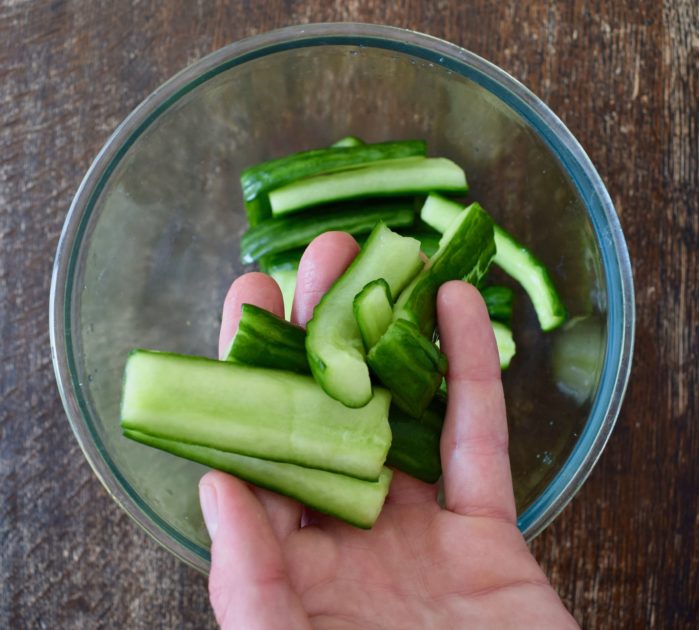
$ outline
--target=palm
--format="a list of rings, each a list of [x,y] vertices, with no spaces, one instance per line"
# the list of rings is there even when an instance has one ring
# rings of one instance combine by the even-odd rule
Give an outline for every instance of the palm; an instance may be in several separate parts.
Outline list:
[[[210,593],[216,616],[224,628],[330,628],[575,627],[575,623],[549,585],[517,529],[507,442],[507,424],[496,348],[485,307],[477,292],[459,281],[440,288],[437,311],[442,347],[449,359],[448,387],[449,403],[441,440],[444,508],[437,503],[437,488],[396,472],[382,513],[373,528],[365,532],[325,516],[310,514],[293,500],[250,487],[218,471],[204,476],[201,491],[216,497],[216,516],[206,518],[213,539]],[[351,237],[341,233],[325,233],[306,249],[299,269],[293,319],[304,326],[319,299],[355,256],[359,248]],[[235,281],[225,300],[219,348],[223,352],[235,332],[241,304],[248,302],[282,315],[283,305],[278,286],[264,274],[248,274]]]
[[[527,549],[523,539],[515,526],[499,519],[461,516],[439,507],[428,487],[404,477],[401,481],[401,497],[392,497],[372,531],[366,532],[326,519],[317,527],[307,527],[293,532],[284,543],[283,551],[292,588],[297,592],[313,626],[319,628],[389,628],[473,626],[476,621],[490,627],[502,627],[512,611],[516,611],[518,624],[528,619],[534,627],[559,626],[570,618]],[[552,617],[550,609],[553,603],[557,614]]]

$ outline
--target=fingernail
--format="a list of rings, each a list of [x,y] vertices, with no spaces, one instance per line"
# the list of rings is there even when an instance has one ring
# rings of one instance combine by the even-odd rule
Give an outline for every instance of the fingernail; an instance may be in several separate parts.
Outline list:
[[[199,494],[201,510],[210,538],[214,540],[218,525],[218,513],[217,494],[214,486],[207,483],[199,484]]]

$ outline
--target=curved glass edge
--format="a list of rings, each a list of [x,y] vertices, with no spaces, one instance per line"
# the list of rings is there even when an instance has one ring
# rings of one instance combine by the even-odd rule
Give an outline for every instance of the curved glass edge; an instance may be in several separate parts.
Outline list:
[[[400,52],[427,60],[475,81],[500,98],[532,126],[568,170],[588,209],[602,255],[607,284],[609,328],[604,370],[590,416],[594,420],[606,406],[608,411],[600,421],[587,423],[572,453],[544,492],[519,518],[518,525],[527,539],[537,535],[572,499],[571,487],[580,487],[594,466],[617,418],[630,372],[635,321],[631,268],[627,249],[615,210],[601,179],[583,149],[555,114],[522,84],[489,62],[455,45],[431,36],[398,28],[357,23],[337,23],[287,27],[247,39],[218,50],[180,72],[147,97],[117,128],[95,159],[82,182],[70,207],[58,246],[52,277],[49,315],[52,357],[60,394],[70,422],[79,444],[95,473],[112,497],[150,535],[182,560],[202,571],[207,571],[210,559],[208,551],[190,543],[142,502],[115,468],[98,440],[76,378],[75,362],[71,349],[71,300],[73,273],[81,240],[95,203],[110,174],[131,145],[156,118],[182,96],[213,76],[251,59],[293,48],[327,45],[373,46]],[[73,420],[81,415],[90,431]],[[106,477],[110,473],[116,476],[117,484],[110,484]],[[596,456],[589,449],[593,446],[600,449]],[[608,366],[618,363],[614,372]]]

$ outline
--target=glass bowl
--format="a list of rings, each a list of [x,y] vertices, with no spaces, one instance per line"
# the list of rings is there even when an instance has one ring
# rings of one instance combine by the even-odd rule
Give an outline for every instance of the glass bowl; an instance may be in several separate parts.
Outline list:
[[[197,482],[205,468],[123,439],[118,423],[122,372],[129,349],[139,347],[215,356],[222,300],[232,279],[248,269],[239,263],[239,238],[246,227],[239,183],[240,170],[253,163],[303,149],[325,146],[350,133],[369,141],[425,138],[431,154],[452,158],[465,168],[471,187],[471,195],[547,264],[573,320],[564,330],[542,334],[526,295],[518,293],[514,321],[518,352],[504,378],[511,435],[511,457],[521,531],[530,539],[543,529],[575,495],[600,455],[618,414],[630,370],[634,325],[632,278],[626,246],[611,200],[589,159],[565,126],[537,97],[497,67],[456,46],[422,34],[390,27],[343,23],[292,27],[257,36],[221,49],[179,73],[149,96],[115,131],[89,169],[73,201],[59,243],[52,279],[50,313],[52,357],[59,387],[70,424],[92,468],[118,504],[154,538],[181,559],[206,572],[209,565],[209,544],[197,500]]]

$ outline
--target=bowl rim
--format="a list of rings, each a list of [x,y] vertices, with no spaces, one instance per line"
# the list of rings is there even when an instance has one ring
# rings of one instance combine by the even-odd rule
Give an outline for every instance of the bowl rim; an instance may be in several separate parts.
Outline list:
[[[71,332],[73,274],[90,214],[114,168],[145,129],[182,96],[231,67],[274,53],[307,47],[337,45],[386,49],[439,66],[476,82],[513,109],[545,143],[567,172],[584,203],[594,231],[601,257],[607,292],[607,344],[598,389],[586,423],[566,461],[541,493],[518,518],[518,526],[528,541],[541,532],[570,501],[586,480],[602,453],[616,421],[627,386],[632,361],[635,325],[635,308],[632,272],[628,251],[614,205],[600,177],[580,144],[557,116],[525,86],[498,67],[466,49],[427,34],[391,26],[363,23],[344,22],[294,25],[253,36],[218,49],[185,68],[156,89],[128,115],[107,140],[86,173],[69,208],[57,248],[52,273],[49,312],[51,354],[58,387],[70,425],[89,464],[109,494],[139,526],[174,555],[202,572],[208,572],[210,559],[208,551],[194,544],[159,516],[128,485],[91,429],[90,413],[75,366]]]

